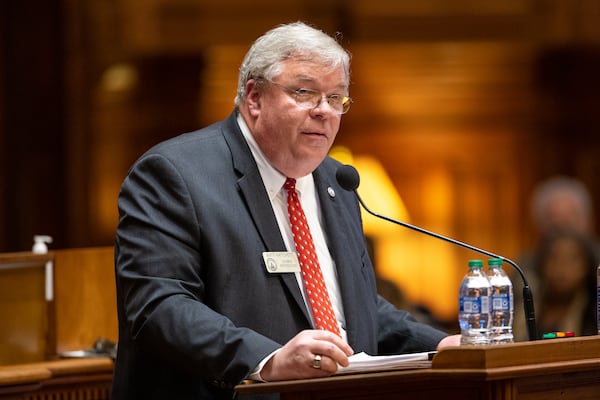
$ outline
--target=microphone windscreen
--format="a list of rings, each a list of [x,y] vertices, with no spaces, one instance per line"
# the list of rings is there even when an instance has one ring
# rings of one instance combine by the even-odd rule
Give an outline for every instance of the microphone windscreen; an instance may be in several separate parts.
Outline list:
[[[336,177],[337,181],[344,190],[351,191],[355,191],[358,187],[360,183],[360,179],[359,175],[357,171],[353,166],[349,165],[342,165],[336,172]]]

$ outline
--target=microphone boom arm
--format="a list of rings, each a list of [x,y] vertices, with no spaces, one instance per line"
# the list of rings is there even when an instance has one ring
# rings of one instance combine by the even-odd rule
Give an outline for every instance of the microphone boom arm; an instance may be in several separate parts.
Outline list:
[[[523,290],[523,294],[524,310],[525,314],[527,331],[529,340],[533,341],[538,339],[537,332],[534,308],[533,295],[530,287],[523,271],[516,263],[509,259],[499,255],[457,240],[447,237],[405,222],[399,221],[383,215],[374,212],[368,208],[356,190],[353,190],[360,204],[369,214],[385,220],[402,226],[448,242],[470,250],[493,258],[497,258],[511,265],[518,272],[522,279],[524,285]]]

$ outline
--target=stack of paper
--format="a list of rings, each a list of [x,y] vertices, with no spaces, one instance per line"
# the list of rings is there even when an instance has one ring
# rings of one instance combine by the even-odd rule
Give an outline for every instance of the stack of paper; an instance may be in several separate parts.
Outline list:
[[[338,373],[356,372],[378,370],[405,368],[409,369],[414,368],[426,368],[431,366],[431,360],[435,354],[435,352],[412,353],[408,354],[385,356],[372,356],[362,352],[352,355],[349,359],[350,363],[348,367],[338,367]]]

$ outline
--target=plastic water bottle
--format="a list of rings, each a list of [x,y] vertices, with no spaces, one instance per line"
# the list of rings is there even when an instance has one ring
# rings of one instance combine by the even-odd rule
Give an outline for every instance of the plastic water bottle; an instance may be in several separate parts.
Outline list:
[[[503,260],[496,258],[488,259],[488,268],[487,275],[492,288],[491,297],[491,314],[490,343],[495,344],[510,343],[514,342],[514,338],[512,328],[514,309],[513,286],[509,277],[502,268]]]
[[[459,323],[461,331],[461,345],[484,345],[489,344],[490,314],[491,286],[487,277],[483,270],[483,260],[470,260],[468,264],[469,268],[461,283],[459,291]]]

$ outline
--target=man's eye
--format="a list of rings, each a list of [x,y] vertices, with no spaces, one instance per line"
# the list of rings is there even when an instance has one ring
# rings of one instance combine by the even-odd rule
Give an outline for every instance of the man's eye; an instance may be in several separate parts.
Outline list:
[[[309,89],[305,89],[301,88],[295,91],[295,94],[302,97],[308,97],[313,96],[315,92]]]

